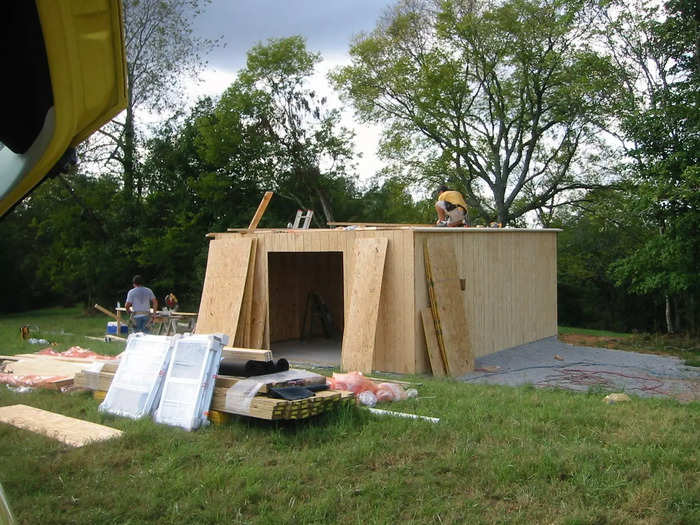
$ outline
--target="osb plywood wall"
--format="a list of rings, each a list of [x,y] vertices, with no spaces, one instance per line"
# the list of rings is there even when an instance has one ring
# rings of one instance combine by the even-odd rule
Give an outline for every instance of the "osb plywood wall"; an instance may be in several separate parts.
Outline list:
[[[365,230],[351,231],[329,230],[273,231],[260,230],[253,234],[229,233],[216,233],[216,238],[233,237],[253,237],[257,239],[256,260],[256,281],[261,275],[269,276],[268,254],[288,252],[342,252],[343,270],[344,315],[347,314],[351,280],[355,274],[352,265],[352,252],[355,238],[386,237],[388,242],[377,326],[374,369],[410,373],[415,371],[415,351],[413,313],[413,232],[409,230]],[[283,315],[278,310],[282,298],[279,289],[266,288],[265,297],[270,299],[269,332],[271,340],[291,333],[292,323],[288,323],[289,329],[276,327]],[[266,286],[279,287],[274,278],[264,279]]]
[[[319,274],[290,267],[283,280],[276,272],[284,270],[283,258],[273,263],[271,276],[268,266],[268,253],[279,254],[286,252],[342,252],[343,308],[346,316],[352,279],[356,275],[352,263],[352,254],[355,238],[386,237],[388,242],[377,325],[374,369],[404,373],[430,371],[420,313],[420,309],[429,305],[423,258],[423,244],[428,235],[449,236],[455,247],[460,277],[465,280],[464,302],[471,348],[475,358],[506,348],[555,335],[557,327],[556,300],[556,231],[498,230],[420,231],[405,229],[343,231],[338,230],[272,231],[259,230],[252,234],[230,233],[216,234],[216,238],[257,238],[255,260],[255,303],[270,306],[264,346],[269,349],[269,341],[286,338],[299,330],[301,319],[285,322],[286,301],[292,301],[302,311],[301,297],[310,286],[308,281],[321,277],[331,279],[339,273],[330,260],[320,257],[314,265],[329,262],[331,266]],[[303,260],[290,258],[287,264],[294,265]],[[295,284],[290,280],[296,274],[301,281]],[[298,291],[283,291],[287,286]]]
[[[481,232],[471,229],[469,232],[439,233],[449,235],[456,252],[460,277],[465,279],[464,302],[471,348],[475,357],[483,356],[507,348],[555,335],[557,331],[557,304],[556,231],[513,231]],[[431,233],[415,232],[416,249],[414,253],[416,272],[415,278],[416,300],[415,320],[416,331],[421,324],[420,309],[429,304],[425,275],[422,245]],[[424,338],[416,338],[417,370],[429,370]]]

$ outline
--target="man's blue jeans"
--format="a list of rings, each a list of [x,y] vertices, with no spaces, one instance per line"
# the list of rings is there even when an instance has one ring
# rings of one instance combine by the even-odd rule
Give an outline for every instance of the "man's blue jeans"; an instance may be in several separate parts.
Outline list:
[[[149,320],[149,316],[134,316],[132,319],[133,331],[138,332],[149,333],[150,331],[146,326]]]

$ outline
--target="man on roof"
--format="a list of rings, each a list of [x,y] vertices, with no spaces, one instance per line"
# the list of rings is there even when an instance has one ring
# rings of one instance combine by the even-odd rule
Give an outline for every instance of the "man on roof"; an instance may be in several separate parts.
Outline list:
[[[435,207],[438,218],[436,225],[440,226],[457,227],[468,225],[467,205],[461,193],[455,190],[450,190],[446,185],[440,185],[437,191],[438,196]]]

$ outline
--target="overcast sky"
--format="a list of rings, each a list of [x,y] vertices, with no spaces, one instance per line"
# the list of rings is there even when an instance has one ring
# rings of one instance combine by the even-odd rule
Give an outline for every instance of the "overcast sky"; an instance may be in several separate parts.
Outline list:
[[[279,38],[297,35],[305,37],[308,50],[321,53],[323,60],[313,81],[313,88],[328,95],[330,105],[338,102],[325,81],[325,74],[332,68],[349,61],[348,51],[352,37],[358,33],[372,31],[382,13],[395,0],[213,0],[210,6],[195,20],[194,30],[199,37],[214,39],[220,37],[225,45],[213,51],[208,57],[209,66],[202,76],[203,83],[192,89],[192,96],[208,95],[217,96],[233,81],[235,73],[245,65],[246,53],[252,46],[272,38]],[[358,169],[363,180],[368,180],[381,165],[375,155],[379,134],[378,129],[369,126],[355,127],[351,111],[345,116],[344,125],[355,128],[358,134],[355,141],[356,150],[364,156],[359,162]]]

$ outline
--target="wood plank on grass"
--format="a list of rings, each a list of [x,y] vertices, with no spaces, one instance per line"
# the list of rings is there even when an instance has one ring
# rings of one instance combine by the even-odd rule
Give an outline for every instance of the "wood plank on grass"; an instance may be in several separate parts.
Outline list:
[[[436,312],[440,324],[446,362],[446,369],[451,376],[458,376],[474,369],[474,359],[469,343],[467,323],[464,304],[463,293],[461,289],[456,257],[454,248],[450,235],[426,239],[426,260],[430,267]]]
[[[421,310],[422,323],[424,330],[429,360],[433,375],[437,377],[444,377],[446,372],[442,356],[438,345],[438,341],[431,307],[426,307]]]
[[[210,243],[206,272],[196,329],[194,333],[201,334],[223,333],[229,336],[229,341],[234,341],[238,325],[250,259],[253,239],[249,238],[224,238],[214,238]]]
[[[97,441],[101,441],[121,436],[122,431],[102,425],[69,417],[24,405],[19,404],[8,406],[0,407],[0,421],[16,427],[44,435],[72,446],[79,447]]]
[[[377,238],[360,238],[356,240],[353,252],[353,272],[349,305],[345,322],[342,346],[342,368],[347,371],[371,372],[374,362],[375,340],[383,274],[388,242],[386,236]]]

